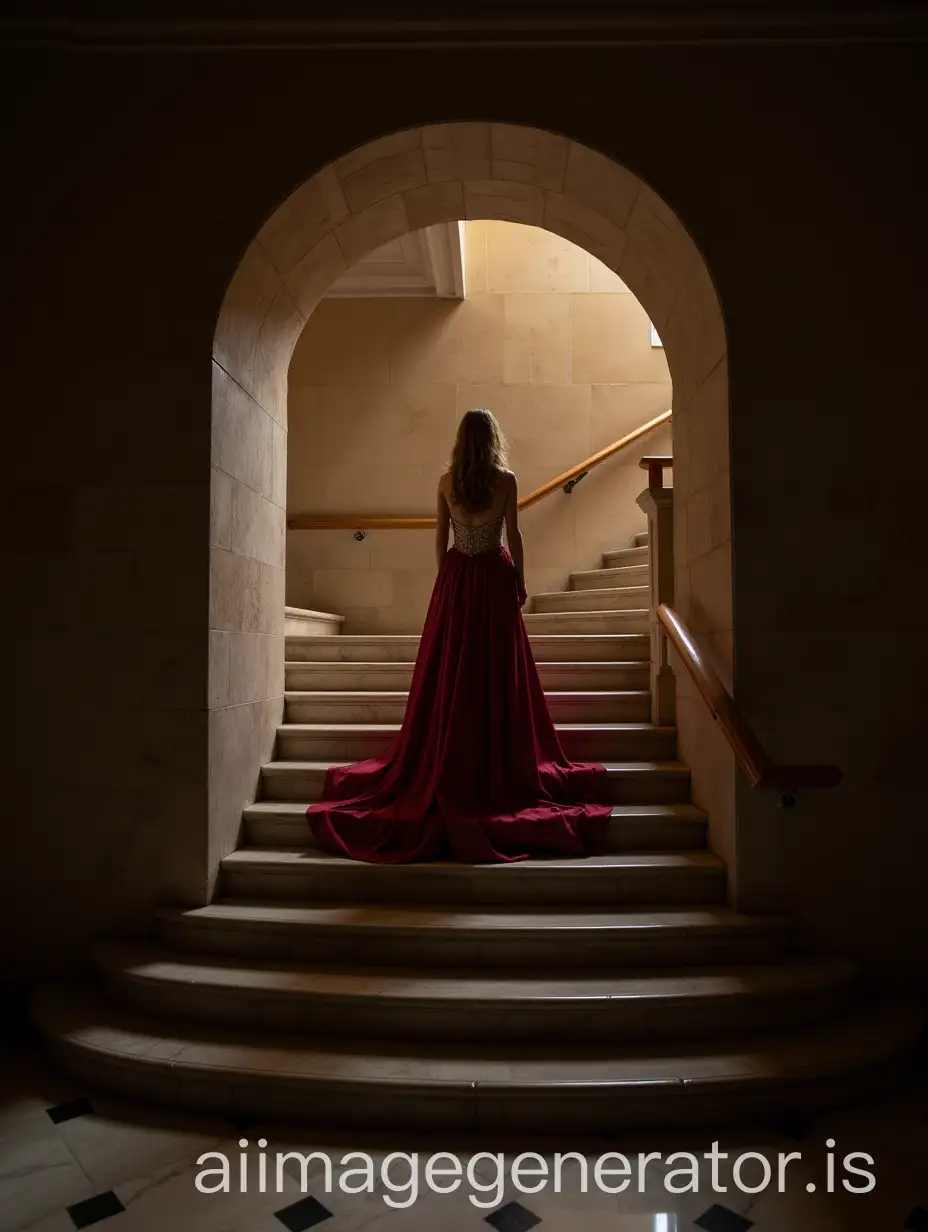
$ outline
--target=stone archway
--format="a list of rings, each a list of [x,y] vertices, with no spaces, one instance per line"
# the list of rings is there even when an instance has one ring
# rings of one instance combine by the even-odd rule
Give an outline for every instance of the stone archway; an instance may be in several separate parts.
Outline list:
[[[361,256],[410,231],[455,219],[496,219],[540,226],[583,247],[617,272],[648,313],[661,335],[674,387],[676,605],[695,632],[705,636],[730,679],[732,663],[731,538],[726,335],[721,308],[706,262],[677,215],[645,182],[603,154],[552,132],[508,124],[467,122],[424,126],[387,135],[351,151],[310,177],[274,210],[247,249],[228,288],[216,326],[213,350],[209,705],[209,881],[222,856],[235,844],[242,807],[253,791],[259,767],[269,757],[282,711],[287,374],[290,356],[307,319],[332,282]],[[713,846],[733,866],[734,771],[731,760],[682,680],[678,708],[682,754],[694,770],[694,792],[713,817]]]

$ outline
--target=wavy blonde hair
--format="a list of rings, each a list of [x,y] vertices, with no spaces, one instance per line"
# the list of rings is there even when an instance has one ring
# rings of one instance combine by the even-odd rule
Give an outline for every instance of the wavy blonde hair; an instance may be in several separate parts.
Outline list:
[[[471,513],[482,512],[492,503],[495,487],[501,473],[507,469],[506,441],[494,414],[487,408],[471,408],[461,419],[452,452],[450,467],[452,502]]]

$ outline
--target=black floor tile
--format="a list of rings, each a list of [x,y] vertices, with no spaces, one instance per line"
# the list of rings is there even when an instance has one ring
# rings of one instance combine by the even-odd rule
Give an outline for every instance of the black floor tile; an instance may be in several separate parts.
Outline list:
[[[54,1124],[58,1124],[82,1116],[92,1114],[94,1110],[90,1101],[86,1097],[63,1103],[47,1109],[47,1114]]]
[[[510,1202],[486,1217],[484,1221],[498,1232],[526,1232],[541,1222],[541,1218],[517,1202]]]
[[[75,1228],[83,1229],[124,1211],[124,1206],[113,1191],[107,1191],[66,1208]]]
[[[746,1232],[750,1228],[754,1226],[753,1222],[721,1205],[715,1204],[694,1221],[697,1226],[707,1232]]]
[[[293,1204],[276,1212],[275,1217],[291,1232],[304,1232],[332,1217],[332,1213],[315,1198],[310,1195]]]

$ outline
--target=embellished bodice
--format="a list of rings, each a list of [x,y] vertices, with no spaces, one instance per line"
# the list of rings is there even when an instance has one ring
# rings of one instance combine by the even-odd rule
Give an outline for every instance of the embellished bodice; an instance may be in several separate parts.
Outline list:
[[[505,518],[502,516],[494,521],[475,526],[468,526],[458,522],[452,516],[453,542],[454,548],[465,555],[473,556],[499,548],[502,543],[503,527]]]

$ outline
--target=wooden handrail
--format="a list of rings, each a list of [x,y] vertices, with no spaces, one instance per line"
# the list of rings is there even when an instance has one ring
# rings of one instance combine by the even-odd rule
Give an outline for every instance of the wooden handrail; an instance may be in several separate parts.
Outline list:
[[[299,513],[289,518],[287,524],[289,530],[336,529],[363,530],[368,529],[428,529],[437,526],[434,518],[409,516],[387,517],[358,514],[326,514]],[[608,446],[583,462],[578,464],[519,500],[520,511],[532,506],[558,489],[577,480],[592,469],[670,420],[673,411],[667,410]]]
[[[672,416],[672,410],[667,410],[603,449],[586,460],[548,482],[519,501],[520,510],[530,507],[567,483],[601,464],[609,458],[633,444],[644,436],[670,420]]]
[[[778,765],[773,763],[724,686],[714,669],[704,656],[680,616],[668,604],[660,604],[657,616],[714,717],[722,729],[752,787],[761,789],[774,788],[788,794],[803,788],[823,788],[837,785],[843,776],[836,766],[822,765]]]

